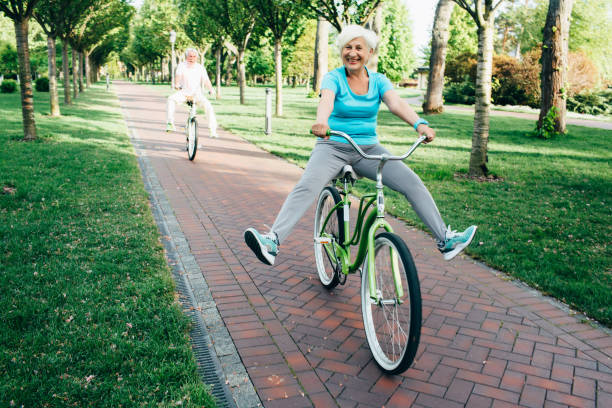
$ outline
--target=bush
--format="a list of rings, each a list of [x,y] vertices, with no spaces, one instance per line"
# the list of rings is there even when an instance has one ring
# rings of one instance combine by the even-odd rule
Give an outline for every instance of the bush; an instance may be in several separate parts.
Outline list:
[[[39,77],[35,82],[35,87],[36,91],[41,92],[49,92],[49,81],[47,77]]]
[[[475,87],[473,82],[471,78],[466,75],[462,82],[449,83],[444,87],[443,94],[445,102],[466,104],[470,104],[470,105],[475,103]]]
[[[475,84],[477,60],[476,54],[465,52],[460,54],[459,54],[454,58],[447,58],[445,65],[445,78],[446,76],[451,83],[461,83],[467,75]]]
[[[558,109],[553,105],[543,119],[542,123],[540,128],[536,127],[530,134],[531,136],[547,140],[559,135],[561,134],[555,130],[555,125],[558,115]]]
[[[17,84],[16,81],[9,79],[5,79],[0,86],[0,92],[3,93],[12,93],[16,92],[17,88]]]
[[[567,110],[579,113],[582,113],[594,115],[612,115],[612,91],[608,90],[607,91],[593,92],[585,92],[568,97],[567,102]]]

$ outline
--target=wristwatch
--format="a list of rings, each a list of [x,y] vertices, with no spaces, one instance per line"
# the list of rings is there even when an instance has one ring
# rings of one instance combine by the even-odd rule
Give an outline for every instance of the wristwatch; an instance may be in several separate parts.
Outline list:
[[[422,118],[419,118],[414,124],[413,126],[415,130],[415,132],[418,128],[418,126],[422,124],[429,125],[429,122]]]

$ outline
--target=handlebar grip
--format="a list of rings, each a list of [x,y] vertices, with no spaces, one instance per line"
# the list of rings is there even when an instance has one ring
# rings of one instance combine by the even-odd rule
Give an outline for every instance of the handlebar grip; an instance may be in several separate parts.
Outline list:
[[[331,136],[331,132],[330,129],[327,129],[326,134],[326,136]],[[313,133],[312,128],[311,130],[310,128],[309,133],[314,135],[314,131]],[[316,137],[320,137],[322,136],[318,136]]]

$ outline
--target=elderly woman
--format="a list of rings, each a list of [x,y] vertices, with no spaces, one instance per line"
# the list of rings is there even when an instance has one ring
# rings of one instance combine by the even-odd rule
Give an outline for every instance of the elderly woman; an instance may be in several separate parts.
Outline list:
[[[389,152],[379,144],[376,131],[378,110],[382,100],[390,111],[411,126],[421,135],[426,137],[425,144],[435,139],[435,131],[393,90],[390,81],[382,74],[368,71],[366,65],[377,45],[377,38],[374,32],[357,25],[349,25],[342,30],[337,41],[343,65],[325,75],[321,88],[321,97],[312,131],[319,138],[312,152],[303,175],[285,201],[270,231],[263,235],[253,228],[246,229],[245,242],[262,262],[273,266],[279,246],[325,186],[348,163],[360,175],[375,180],[377,161],[363,159],[343,138],[327,135],[328,129],[338,130],[350,135],[367,154],[376,155]],[[410,168],[400,161],[390,161],[383,168],[383,184],[403,194],[411,204],[416,213],[432,232],[445,259],[450,260],[465,248],[472,240],[476,231],[476,226],[471,226],[461,233],[449,230],[444,223],[433,199],[421,180]]]

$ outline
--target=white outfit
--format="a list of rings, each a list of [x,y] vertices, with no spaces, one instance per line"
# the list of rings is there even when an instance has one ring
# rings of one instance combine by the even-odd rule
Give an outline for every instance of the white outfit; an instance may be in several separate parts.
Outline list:
[[[206,71],[201,64],[195,63],[190,66],[187,62],[181,62],[176,69],[176,77],[179,82],[177,85],[182,89],[168,97],[167,110],[167,123],[174,123],[174,116],[175,108],[177,103],[185,103],[187,97],[192,97],[194,101],[199,106],[205,111],[211,137],[217,137],[217,124],[212,105],[204,95],[202,91],[202,85],[209,79]]]

